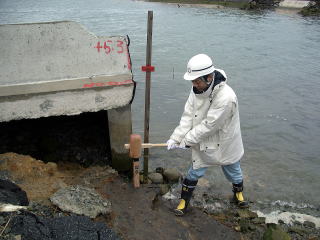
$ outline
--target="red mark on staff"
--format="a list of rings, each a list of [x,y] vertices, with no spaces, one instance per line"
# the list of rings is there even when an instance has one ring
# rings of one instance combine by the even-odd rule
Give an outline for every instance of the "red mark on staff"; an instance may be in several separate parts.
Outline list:
[[[154,66],[148,65],[146,66],[142,66],[141,69],[143,72],[154,72],[155,70]]]
[[[119,82],[102,82],[86,84],[83,85],[83,88],[101,87],[106,86],[111,86],[124,85],[129,84],[134,82],[131,80],[125,80],[127,81]]]

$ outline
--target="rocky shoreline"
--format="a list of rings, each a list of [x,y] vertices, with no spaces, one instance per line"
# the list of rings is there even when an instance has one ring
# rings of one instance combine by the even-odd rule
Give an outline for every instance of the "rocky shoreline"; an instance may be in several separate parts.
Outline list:
[[[151,2],[157,2],[162,3],[173,4],[177,6],[178,8],[183,7],[192,7],[213,8],[217,9],[226,8],[235,8],[245,10],[260,10],[269,9],[267,10],[273,9],[279,12],[289,12],[298,13],[305,17],[309,16],[313,17],[320,16],[320,2],[316,0],[313,1],[311,0],[307,6],[304,4],[299,4],[299,0],[294,6],[293,1],[287,1],[289,2],[278,0],[259,0],[241,1],[243,0],[237,1],[218,1],[200,0],[202,1],[188,0],[145,0]]]
[[[262,203],[251,202],[251,208],[246,210],[238,209],[227,197],[213,194],[205,181],[200,181],[190,206],[192,206],[185,217],[176,217],[171,211],[178,201],[181,177],[180,173],[174,169],[165,169],[157,168],[154,172],[149,174],[150,178],[148,184],[144,184],[138,189],[134,189],[130,180],[125,176],[121,176],[115,171],[108,167],[94,166],[87,168],[83,168],[74,164],[69,165],[64,163],[44,163],[27,156],[10,153],[0,155],[0,174],[2,181],[9,180],[16,184],[27,194],[29,203],[26,208],[17,211],[0,213],[0,239],[31,239],[28,234],[45,233],[45,237],[33,238],[50,240],[57,239],[74,239],[72,234],[79,233],[79,228],[87,234],[92,234],[90,239],[145,239],[152,236],[154,240],[161,239],[209,239],[214,233],[217,239],[300,239],[317,240],[320,236],[320,229],[316,218],[310,221],[297,217],[289,222],[279,219],[275,223],[271,223],[267,215],[262,215],[263,210]],[[276,206],[279,215],[293,211],[289,206]],[[89,239],[82,233],[83,237],[77,239]],[[1,187],[0,196],[5,195]],[[73,231],[66,230],[66,226]]]

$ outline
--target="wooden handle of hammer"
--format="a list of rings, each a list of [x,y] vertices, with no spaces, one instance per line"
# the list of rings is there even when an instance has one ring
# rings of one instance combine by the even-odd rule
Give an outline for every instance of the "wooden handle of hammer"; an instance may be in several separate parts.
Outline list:
[[[167,144],[165,143],[153,143],[155,144],[151,143],[142,143],[141,146],[141,148],[145,148],[158,147],[167,147]],[[126,144],[124,145],[125,149],[130,149],[130,144]]]

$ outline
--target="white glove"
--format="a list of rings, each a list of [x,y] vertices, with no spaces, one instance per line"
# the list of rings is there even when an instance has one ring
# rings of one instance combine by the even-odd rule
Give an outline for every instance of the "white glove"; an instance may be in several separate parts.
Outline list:
[[[169,139],[167,142],[167,149],[170,150],[174,149],[179,148],[179,146],[177,142],[172,139]]]
[[[191,147],[186,145],[186,141],[184,138],[180,143],[178,147],[181,149],[187,149]]]

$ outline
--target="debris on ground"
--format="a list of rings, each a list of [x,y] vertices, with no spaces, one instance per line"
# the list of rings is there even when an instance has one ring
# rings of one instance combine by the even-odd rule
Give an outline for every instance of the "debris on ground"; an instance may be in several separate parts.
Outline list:
[[[116,240],[120,239],[113,230],[109,228],[102,222],[93,222],[89,217],[81,216],[68,216],[48,218],[42,217],[26,212],[16,216],[12,220],[11,229],[11,233],[15,235],[21,235],[23,239],[59,240],[63,239],[92,240]]]
[[[81,215],[87,216],[91,218],[96,218],[100,214],[110,214],[112,210],[111,209],[111,203],[108,199],[103,199],[94,189],[87,187],[76,185],[77,186],[72,186],[60,189],[56,193],[50,197],[51,202],[55,205],[59,207],[61,210]]]

